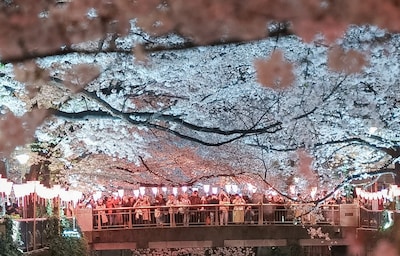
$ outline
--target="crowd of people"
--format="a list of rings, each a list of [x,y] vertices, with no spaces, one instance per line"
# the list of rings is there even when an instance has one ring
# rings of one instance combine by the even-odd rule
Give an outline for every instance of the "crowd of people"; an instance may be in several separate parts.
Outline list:
[[[151,225],[164,226],[162,225],[174,226],[178,225],[183,226],[196,225],[200,224],[205,225],[221,225],[247,223],[259,223],[261,213],[263,223],[284,222],[294,218],[296,214],[290,212],[291,203],[284,197],[279,195],[273,195],[251,196],[236,194],[229,194],[223,191],[218,194],[201,195],[195,190],[188,193],[176,194],[169,194],[165,196],[161,193],[151,197],[147,195],[131,196],[106,196],[97,200],[90,198],[79,202],[77,208],[93,208],[93,217],[94,227],[101,228],[121,226],[129,227],[130,226]],[[327,204],[334,204],[346,202],[341,198],[327,202]],[[262,213],[259,209],[262,202]]]
[[[190,195],[187,193],[177,195],[169,194],[166,198],[162,193],[151,198],[146,195],[136,197],[134,196],[125,196],[121,197],[107,196],[96,201],[92,198],[85,205],[82,200],[77,207],[85,207],[95,209],[95,226],[104,226],[127,225],[131,223],[134,225],[145,225],[153,223],[157,225],[179,225],[188,226],[190,224],[202,223],[213,225],[217,223],[221,223],[221,225],[227,225],[229,216],[229,207],[233,206],[233,212],[232,221],[239,223],[244,222],[244,204],[251,203],[247,197],[247,200],[238,194],[231,196],[222,191],[219,195],[213,194],[200,196],[198,191],[193,191]],[[135,209],[133,211],[125,208]]]
[[[266,224],[280,222],[288,223],[303,214],[304,210],[293,209],[294,202],[287,197],[272,193],[252,193],[248,195],[236,194],[230,194],[221,189],[219,194],[210,194],[202,193],[197,190],[190,190],[186,193],[160,193],[150,196],[145,194],[129,195],[120,196],[116,193],[94,199],[94,195],[84,197],[75,205],[71,202],[65,202],[60,205],[55,201],[53,202],[54,212],[59,214],[61,209],[65,216],[72,217],[77,208],[93,208],[93,226],[99,228],[146,226],[144,225],[165,226],[214,225],[222,225],[248,223],[262,223]],[[339,195],[329,199],[325,204],[324,209],[332,209],[328,205],[350,203],[349,198]],[[21,216],[22,210],[17,204],[10,203],[6,205],[5,213],[8,215]],[[335,219],[330,212],[325,214],[327,220]],[[306,201],[310,198],[300,198],[301,194],[297,196],[298,201]],[[25,218],[29,218],[29,214],[24,214]],[[33,206],[29,202],[27,206]],[[46,212],[44,209],[39,212]]]

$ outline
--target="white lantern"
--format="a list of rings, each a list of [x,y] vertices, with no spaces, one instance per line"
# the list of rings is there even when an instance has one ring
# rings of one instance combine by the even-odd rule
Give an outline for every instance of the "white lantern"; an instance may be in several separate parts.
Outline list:
[[[141,196],[145,195],[145,187],[139,187],[140,195],[143,195]]]
[[[188,189],[188,187],[186,186],[182,186],[181,188],[184,194],[185,192],[186,194],[186,192]]]
[[[359,193],[359,195],[362,199],[366,198],[366,196],[365,192],[361,189]]]
[[[257,188],[256,187],[249,183],[247,184],[248,186],[248,190],[249,192],[254,194],[256,192]]]
[[[43,184],[39,184],[41,185],[36,188],[36,192],[39,197],[47,199],[48,193],[47,189]]]
[[[24,196],[29,195],[28,188],[26,185],[27,184],[14,184],[13,187],[14,195],[17,199],[19,204],[21,198],[26,197]],[[24,206],[24,200],[21,200],[21,206]]]
[[[360,187],[356,187],[355,189],[357,197],[358,196],[360,196],[361,188]]]
[[[124,190],[122,189],[118,189],[118,195],[121,199],[124,195]]]
[[[52,199],[57,197],[60,191],[53,188],[49,188],[42,186],[38,192],[37,192],[40,197],[47,199]]]
[[[164,195],[167,191],[167,187],[163,187],[161,188],[164,193]]]
[[[209,193],[210,189],[210,185],[203,185],[204,192],[207,194]]]
[[[158,188],[157,187],[153,187],[152,190],[152,191],[154,195],[155,196],[156,196],[158,192]]]
[[[93,199],[96,201],[102,197],[102,191],[96,191],[93,195]]]
[[[172,190],[173,193],[176,197],[178,193],[178,188],[177,187],[173,187]]]
[[[0,193],[6,192],[5,191],[5,184],[7,181],[8,180],[4,178],[0,178]]]
[[[234,184],[232,186],[232,192],[235,194],[237,194],[239,190],[238,185]]]
[[[62,189],[61,190],[61,185],[55,184],[57,185],[53,185],[53,190],[58,193],[56,194],[59,195],[59,193]],[[101,191],[99,191],[100,193],[101,196]]]
[[[40,182],[35,180],[33,181],[27,181],[27,186],[29,186],[29,189],[30,193],[34,193],[36,192],[36,188],[39,186]]]
[[[13,182],[10,182],[6,181],[5,183],[1,185],[2,187],[2,191],[0,191],[0,192],[4,192],[7,197],[10,196],[12,190]]]
[[[75,208],[78,202],[82,197],[83,195],[81,191],[72,190],[72,191],[70,190],[69,192],[71,196],[70,195],[70,199],[73,203],[73,204]]]
[[[229,194],[230,194],[232,189],[232,185],[230,184],[226,184],[225,187],[226,192]]]
[[[211,192],[212,190],[212,194],[217,194],[218,192],[218,188],[216,187],[212,187]]]
[[[71,198],[71,194],[69,193],[70,192],[63,189],[62,188],[59,192],[59,196],[61,200],[61,201],[68,202],[72,200]]]
[[[137,189],[133,190],[133,193],[136,198],[138,198],[140,193],[141,192]]]
[[[117,199],[119,195],[118,192],[113,192],[112,194],[114,199]]]

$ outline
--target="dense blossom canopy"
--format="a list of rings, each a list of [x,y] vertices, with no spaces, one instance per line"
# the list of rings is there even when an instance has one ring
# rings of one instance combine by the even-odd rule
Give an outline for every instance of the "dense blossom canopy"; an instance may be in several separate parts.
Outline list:
[[[312,186],[330,192],[356,178],[396,171],[399,154],[399,47],[399,8],[394,1],[294,1],[214,1],[160,1],[152,0],[134,1],[41,1],[37,4],[20,1],[2,1],[1,26],[0,52],[2,61],[0,94],[1,100],[0,140],[2,156],[10,161],[23,147],[30,152],[31,175],[52,183],[65,182],[88,191],[101,189],[108,191],[121,187],[165,185],[169,186],[210,184],[223,187],[227,182],[240,184],[244,193],[249,182],[261,190],[271,187],[289,197],[289,186],[295,186],[299,192],[309,192]],[[19,166],[13,164],[12,177],[20,177]]]

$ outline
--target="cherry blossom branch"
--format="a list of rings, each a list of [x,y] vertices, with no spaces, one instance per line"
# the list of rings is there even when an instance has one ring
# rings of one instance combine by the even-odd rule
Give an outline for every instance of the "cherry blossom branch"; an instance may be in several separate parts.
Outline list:
[[[25,51],[22,54],[0,58],[0,63],[4,64],[11,63],[18,63],[40,58],[60,56],[77,53],[87,55],[95,55],[101,53],[112,53],[132,55],[136,48],[142,48],[146,54],[167,51],[180,51],[195,48],[201,46],[213,47],[227,45],[225,46],[257,42],[257,41],[266,39],[267,37],[257,38],[253,38],[248,40],[238,39],[231,39],[211,42],[205,45],[196,43],[192,41],[187,40],[183,43],[177,44],[161,44],[146,38],[146,36],[140,33],[131,33],[141,37],[145,43],[141,44],[133,45],[132,48],[122,48],[111,46],[103,49],[105,38],[99,39],[99,47],[92,49],[85,49],[74,46],[64,46],[57,49],[50,49],[46,51],[31,51],[33,52]],[[287,23],[269,29],[268,37],[277,37],[293,35],[292,34]]]

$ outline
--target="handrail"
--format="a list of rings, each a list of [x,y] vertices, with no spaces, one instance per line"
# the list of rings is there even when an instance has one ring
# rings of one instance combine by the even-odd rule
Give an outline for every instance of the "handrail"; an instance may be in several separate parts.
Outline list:
[[[92,209],[93,217],[93,229],[114,228],[129,228],[159,226],[179,226],[202,225],[223,225],[243,223],[244,224],[284,224],[315,223],[335,225],[339,225],[339,205],[330,204],[315,206],[315,204],[287,204],[254,203],[250,204],[214,204],[155,206],[149,206],[127,207]],[[318,212],[320,216],[317,220],[309,213],[314,211]]]
[[[366,208],[362,206],[360,206],[360,216],[359,227],[364,228],[373,229],[377,229],[382,226],[383,222],[383,210],[371,210]]]
[[[49,218],[16,218],[12,220],[18,232],[18,241],[20,249],[25,252],[31,251],[35,249],[45,248],[48,244],[47,235],[48,230],[47,229]],[[70,221],[74,221],[69,216],[64,218]],[[32,239],[34,235],[36,239]],[[35,225],[33,224],[35,221]]]

